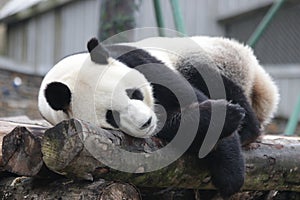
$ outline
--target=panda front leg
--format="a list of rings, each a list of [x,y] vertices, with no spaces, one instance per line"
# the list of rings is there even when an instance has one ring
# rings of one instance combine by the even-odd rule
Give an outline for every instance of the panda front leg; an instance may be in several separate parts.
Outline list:
[[[237,130],[245,114],[243,109],[238,104],[232,104],[225,100],[212,100],[208,99],[201,103],[192,105],[185,109],[183,109],[184,115],[179,112],[175,112],[168,118],[162,131],[157,136],[170,142],[176,134],[178,128],[178,124],[185,120],[194,120],[197,113],[193,112],[194,106],[198,106],[200,113],[200,119],[197,133],[187,153],[199,156],[198,155],[199,151],[207,134],[210,123],[214,123],[211,118],[211,111],[212,105],[219,106],[226,106],[226,111],[225,120],[222,132],[220,134],[220,139],[216,143],[215,149],[213,150],[204,158],[208,160],[209,167],[212,177],[212,181],[223,197],[228,197],[239,191],[244,181],[244,172],[245,174],[243,154],[241,153],[240,140]],[[182,119],[183,115],[187,118]],[[186,134],[190,134],[187,130]]]
[[[201,114],[198,132],[190,148],[189,149],[189,153],[197,153],[197,154],[203,143],[204,138],[208,132],[209,123],[215,123],[211,117],[211,106],[214,104],[218,106],[226,106],[226,112],[225,119],[222,131],[215,147],[205,158],[208,162],[209,168],[214,186],[217,188],[223,198],[227,198],[236,193],[240,190],[244,183],[245,169],[244,158],[241,149],[240,137],[238,133],[238,129],[245,115],[245,110],[237,104],[232,104],[225,100],[209,100],[202,102],[199,106]],[[218,115],[220,114],[222,117],[222,113],[215,113]]]
[[[165,140],[169,142],[174,138],[178,131],[179,125],[182,123],[195,124],[195,119],[199,119],[198,123],[198,130],[194,140],[189,149],[190,153],[191,151],[198,152],[201,147],[203,141],[209,128],[211,123],[212,123],[214,127],[216,123],[212,120],[212,107],[215,106],[215,108],[220,107],[225,109],[217,109],[213,116],[221,116],[225,117],[223,125],[220,129],[221,133],[217,133],[219,137],[216,139],[227,137],[231,135],[235,131],[239,128],[241,122],[245,116],[245,112],[243,108],[236,104],[232,104],[225,100],[214,100],[208,99],[200,103],[200,101],[180,110],[179,109],[172,112],[171,111],[167,113],[167,119],[162,121],[159,116],[159,122],[164,121],[166,122],[157,126],[161,128],[157,135],[160,138]],[[199,108],[199,113],[194,111]],[[221,112],[225,111],[225,113],[218,113],[218,110]],[[192,134],[187,131],[186,135]],[[160,114],[157,115],[160,116]]]
[[[221,139],[216,146],[216,147],[206,158],[208,161],[209,166],[212,178],[212,182],[219,191],[223,198],[227,198],[235,193],[239,192],[244,183],[245,169],[244,157],[241,151],[241,147],[239,135],[236,131],[232,136]]]
[[[256,115],[251,107],[248,103],[244,103],[247,104],[242,107],[245,109],[246,113],[245,117],[243,121],[241,130],[239,130],[240,138],[240,139],[242,146],[246,146],[253,142],[259,137],[261,133],[260,124],[256,116]]]

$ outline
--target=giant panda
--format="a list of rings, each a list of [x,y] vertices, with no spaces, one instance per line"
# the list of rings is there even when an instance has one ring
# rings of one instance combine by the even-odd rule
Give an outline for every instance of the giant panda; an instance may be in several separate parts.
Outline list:
[[[131,136],[143,138],[149,137],[154,135],[168,142],[172,141],[182,121],[189,122],[199,117],[196,136],[186,152],[197,155],[211,124],[214,124],[212,111],[214,106],[220,106],[225,108],[224,120],[219,134],[219,138],[213,149],[204,159],[208,162],[212,178],[212,182],[220,192],[223,197],[228,197],[239,191],[243,184],[245,171],[244,160],[241,150],[241,145],[246,145],[254,141],[270,121],[276,110],[279,99],[278,90],[271,78],[259,64],[250,48],[233,40],[217,37],[212,37],[196,36],[198,37],[174,38],[154,37],[131,43],[125,43],[109,45],[102,45],[96,38],[92,38],[87,45],[88,51],[71,55],[61,60],[47,73],[42,82],[39,93],[39,109],[42,116],[51,123],[55,124],[65,119],[76,118],[85,120],[107,129],[118,129]],[[162,113],[155,108],[159,105],[165,109]],[[222,88],[220,92],[213,92],[213,90]],[[184,97],[182,101],[178,99],[177,95]],[[216,84],[221,87],[213,88]],[[163,85],[156,81],[161,80]],[[190,134],[187,130],[185,134]]]

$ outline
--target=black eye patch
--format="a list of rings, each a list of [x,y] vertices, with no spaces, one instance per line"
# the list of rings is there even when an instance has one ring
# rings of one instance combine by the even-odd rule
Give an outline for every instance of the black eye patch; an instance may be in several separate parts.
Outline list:
[[[142,93],[139,89],[127,89],[126,92],[129,98],[131,99],[140,100],[142,101],[144,98],[143,94]]]
[[[120,115],[118,111],[107,110],[106,115],[106,119],[107,123],[108,123],[115,128],[119,128],[120,120]]]

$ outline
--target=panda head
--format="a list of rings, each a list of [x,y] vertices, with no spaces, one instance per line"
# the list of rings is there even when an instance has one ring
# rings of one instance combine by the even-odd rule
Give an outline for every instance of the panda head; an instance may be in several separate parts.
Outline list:
[[[131,136],[143,138],[149,137],[155,133],[157,122],[157,118],[154,112],[154,100],[150,83],[141,73],[110,57],[109,53],[104,47],[100,45],[96,39],[93,39],[88,42],[88,47],[89,53],[76,54],[65,58],[55,65],[48,73],[45,77],[42,83],[39,94],[39,110],[44,118],[53,124],[56,124],[65,119],[72,118],[77,118],[94,123],[104,128],[120,130]]]

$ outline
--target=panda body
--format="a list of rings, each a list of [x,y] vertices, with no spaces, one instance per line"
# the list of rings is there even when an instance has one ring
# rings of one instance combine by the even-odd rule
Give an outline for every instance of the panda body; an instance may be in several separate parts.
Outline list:
[[[39,109],[44,118],[53,124],[72,117],[79,118],[96,124],[104,128],[117,129],[136,137],[148,137],[154,134],[169,142],[174,138],[182,120],[186,121],[195,119],[194,111],[199,109],[200,117],[196,136],[188,151],[197,155],[211,123],[213,123],[212,112],[214,106],[225,107],[224,124],[220,134],[220,138],[214,149],[206,156],[212,176],[212,182],[219,190],[222,196],[227,197],[239,191],[244,181],[245,166],[243,156],[241,152],[241,145],[248,144],[256,139],[265,125],[270,121],[276,109],[279,97],[277,87],[269,76],[259,64],[251,49],[232,40],[221,38],[199,37],[189,38],[151,38],[132,43],[102,46],[95,38],[88,43],[88,53],[75,54],[64,59],[54,66],[45,77],[42,83],[39,94]],[[161,118],[162,114],[157,111],[156,105],[161,105],[164,109],[166,116]],[[177,95],[185,97],[187,100],[183,103],[178,100]],[[160,80],[165,84],[172,87],[166,88],[155,81]],[[190,98],[191,91],[196,98]],[[176,95],[171,90],[176,90]]]
[[[176,71],[180,71],[182,67],[181,63],[185,60],[190,61],[204,63],[205,67],[209,67],[217,71],[241,87],[250,104],[253,108],[262,126],[268,125],[278,107],[279,95],[278,89],[269,75],[258,62],[251,48],[235,41],[231,39],[218,37],[194,36],[196,37],[184,38],[167,38],[157,37],[145,39],[137,42],[128,44],[145,50],[155,57],[161,60],[171,69]],[[258,97],[259,101],[255,101]]]

